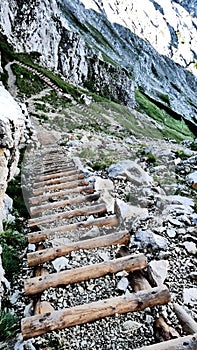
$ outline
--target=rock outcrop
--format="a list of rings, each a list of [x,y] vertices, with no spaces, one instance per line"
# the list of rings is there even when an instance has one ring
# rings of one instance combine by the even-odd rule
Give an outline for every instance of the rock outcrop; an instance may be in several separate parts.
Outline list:
[[[4,217],[4,201],[7,184],[16,174],[18,170],[17,166],[19,158],[19,145],[24,135],[24,129],[25,125],[24,116],[19,106],[9,93],[6,90],[1,84],[0,87],[0,103],[1,107],[0,118],[0,230],[2,230],[2,221]]]
[[[49,68],[62,73],[68,81],[81,85],[132,107],[134,103],[134,86],[141,89],[146,95],[180,118],[182,117],[195,124],[196,104],[195,100],[196,80],[194,74],[196,70],[196,54],[193,48],[196,47],[195,1],[170,1],[162,2],[158,0],[144,0],[140,2],[132,1],[126,4],[122,1],[109,1],[102,2],[94,0],[84,1],[54,0],[23,2],[14,0],[10,2],[3,2],[1,12],[1,23],[4,32],[15,46],[17,51],[37,51],[40,55],[40,62]],[[194,73],[192,75],[185,67]]]

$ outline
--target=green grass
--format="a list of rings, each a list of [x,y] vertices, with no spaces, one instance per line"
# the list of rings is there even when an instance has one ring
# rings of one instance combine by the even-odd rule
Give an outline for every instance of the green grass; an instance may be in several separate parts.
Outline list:
[[[152,118],[159,122],[163,126],[163,130],[162,132],[163,136],[170,138],[172,138],[178,141],[180,141],[186,138],[188,139],[192,139],[195,137],[194,136],[187,125],[186,124],[184,120],[178,120],[174,118],[168,113],[163,109],[158,107],[158,106],[149,100],[144,94],[137,90],[136,89],[135,94],[136,101],[139,105],[138,110],[145,113]]]
[[[30,97],[36,94],[37,94],[43,90],[43,81],[35,74],[22,67],[17,64],[14,63],[12,66],[13,73],[15,74],[16,78],[16,84],[19,90],[19,93],[21,96]]]
[[[5,312],[6,311],[0,310],[0,341],[2,341],[2,342],[9,338],[16,330],[17,326],[17,319],[13,314]]]

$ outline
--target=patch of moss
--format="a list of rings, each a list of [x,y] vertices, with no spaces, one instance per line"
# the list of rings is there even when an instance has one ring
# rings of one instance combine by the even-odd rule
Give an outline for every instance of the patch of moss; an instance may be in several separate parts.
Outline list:
[[[10,313],[6,313],[5,311],[1,310],[0,311],[0,341],[4,341],[10,337],[13,333],[15,330],[16,332],[17,324],[17,320],[16,316]]]

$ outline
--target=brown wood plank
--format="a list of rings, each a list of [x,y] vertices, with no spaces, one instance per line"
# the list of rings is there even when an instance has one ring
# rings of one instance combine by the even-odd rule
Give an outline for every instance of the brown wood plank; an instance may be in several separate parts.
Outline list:
[[[68,182],[81,179],[85,179],[83,178],[85,177],[83,173],[76,173],[74,174],[65,176],[56,178],[57,179],[52,179],[44,181],[39,182],[35,182],[33,186],[34,189],[39,188],[45,186],[57,184],[67,182],[68,180]]]
[[[66,211],[66,212],[57,213],[53,215],[47,215],[39,218],[31,219],[28,221],[29,227],[31,227],[38,226],[42,224],[46,224],[55,221],[57,221],[65,219],[70,219],[74,217],[83,216],[87,216],[95,214],[99,214],[106,213],[107,211],[106,205],[105,203],[101,203],[93,206],[93,205],[75,209]]]
[[[48,200],[58,197],[63,197],[72,194],[85,192],[86,193],[93,193],[94,191],[94,187],[93,189],[92,185],[88,185],[90,186],[81,186],[72,188],[65,190],[54,192],[35,197],[31,197],[30,199],[30,203],[34,205],[37,204],[39,204]]]
[[[101,236],[81,241],[74,242],[54,248],[43,249],[39,251],[33,252],[27,254],[28,266],[35,266],[54,259],[68,254],[74,251],[78,251],[81,249],[91,249],[95,248],[121,244],[128,244],[130,240],[130,234],[126,231],[117,232],[103,236]]]
[[[24,289],[25,295],[31,295],[40,293],[47,289],[51,287],[54,288],[58,286],[63,285],[71,284],[101,277],[107,274],[112,273],[116,273],[124,270],[128,272],[137,270],[145,268],[147,264],[145,256],[142,254],[137,254],[135,255],[130,255],[116,259],[95,264],[85,266],[55,273],[49,274],[45,276],[33,277],[24,281]]]
[[[67,181],[63,183],[58,184],[49,186],[43,186],[42,188],[35,190],[33,190],[33,195],[36,196],[52,191],[55,191],[61,189],[67,189],[72,188],[78,186],[86,186],[90,183],[88,181],[84,179],[84,180]]]
[[[73,170],[66,171],[62,172],[63,171],[57,172],[55,172],[49,175],[45,175],[41,176],[40,175],[35,178],[35,183],[45,181],[51,179],[59,178],[59,177],[72,175],[81,173],[81,170],[76,169],[78,168],[73,168]]]
[[[67,328],[79,324],[87,323],[105,317],[130,312],[139,311],[152,306],[165,304],[171,300],[169,291],[166,286],[160,286],[147,291],[146,290],[121,296],[98,301],[62,310],[35,316],[24,318],[21,323],[22,334],[24,339],[34,337],[54,330]]]
[[[187,336],[181,337],[163,342],[161,343],[153,344],[155,345],[144,346],[140,348],[136,349],[137,350],[197,350],[197,332],[196,334]]]
[[[96,193],[90,194],[85,196],[81,195],[77,197],[71,198],[66,200],[58,201],[52,203],[48,203],[44,205],[32,207],[30,208],[30,212],[33,217],[36,214],[40,214],[45,211],[61,207],[70,206],[74,204],[84,203],[98,200],[100,196],[100,193],[98,192],[94,192]]]
[[[107,217],[94,219],[92,220],[81,221],[76,223],[62,226],[56,227],[55,228],[41,231],[29,233],[28,236],[29,243],[37,243],[42,241],[46,239],[47,238],[51,238],[57,235],[60,236],[67,232],[73,231],[82,228],[86,228],[94,226],[113,226],[118,225],[118,219],[116,215],[115,215]]]

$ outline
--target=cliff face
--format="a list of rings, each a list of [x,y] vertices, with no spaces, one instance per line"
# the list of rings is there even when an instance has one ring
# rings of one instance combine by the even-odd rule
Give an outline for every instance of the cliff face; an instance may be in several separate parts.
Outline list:
[[[1,108],[0,125],[0,232],[2,229],[2,221],[4,217],[4,199],[8,181],[12,179],[16,174],[18,169],[17,166],[19,158],[19,145],[21,141],[24,136],[24,126],[25,128],[24,116],[19,106],[9,93],[5,89],[1,84],[0,87],[0,104]]]
[[[12,0],[1,5],[1,22],[3,29],[10,41],[14,43],[17,51],[38,51],[41,55],[41,63],[49,68],[62,73],[68,81],[93,89],[133,107],[134,101],[133,89],[135,85],[152,98],[183,117],[195,123],[196,105],[197,105],[195,93],[196,87],[196,78],[189,71],[196,72],[196,54],[194,49],[197,45],[195,1],[145,0],[139,2],[118,0],[109,1],[83,0],[31,1],[20,1]]]

